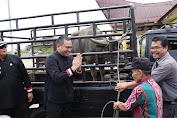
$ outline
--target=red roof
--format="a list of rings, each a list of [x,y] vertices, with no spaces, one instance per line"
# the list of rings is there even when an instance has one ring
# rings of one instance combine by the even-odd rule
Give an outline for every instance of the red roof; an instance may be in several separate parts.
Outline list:
[[[177,4],[177,0],[170,1],[157,3],[152,3],[144,4],[138,3],[122,0],[96,0],[99,6],[102,7],[118,6],[123,5],[127,5],[131,3],[135,4],[134,5],[135,11],[134,9],[135,16],[135,20],[136,24],[140,24],[153,23],[158,22],[161,17],[163,16],[171,9]],[[118,10],[111,13],[111,18],[117,17],[121,17],[128,16],[128,9],[121,9],[123,10]],[[106,13],[105,15],[107,15]]]

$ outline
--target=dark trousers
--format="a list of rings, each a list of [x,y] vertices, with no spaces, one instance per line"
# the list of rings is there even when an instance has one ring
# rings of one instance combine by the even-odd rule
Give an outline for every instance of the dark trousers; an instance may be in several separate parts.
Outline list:
[[[6,109],[0,109],[0,115],[7,115],[11,117],[12,118],[26,118],[26,104],[22,104],[20,105],[15,106],[17,107]]]
[[[59,104],[51,103],[53,102],[48,102],[47,105],[47,111],[49,118],[71,118],[72,107],[71,109],[71,107],[72,103]]]
[[[164,101],[163,106],[163,118],[177,118],[177,102],[171,103],[165,103]]]

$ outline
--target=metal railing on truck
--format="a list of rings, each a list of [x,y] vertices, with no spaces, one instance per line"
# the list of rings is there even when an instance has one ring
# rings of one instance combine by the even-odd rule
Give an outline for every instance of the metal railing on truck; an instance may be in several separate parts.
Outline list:
[[[123,53],[130,53],[132,57],[136,55],[137,51],[136,50],[136,37],[134,15],[134,9],[132,5],[123,5],[125,6],[120,6],[101,8],[99,9],[85,10],[70,12],[59,13],[28,17],[10,19],[4,20],[0,20],[0,36],[2,40],[6,41],[9,45],[14,44],[17,46],[17,54],[20,58],[25,59],[32,59],[33,61],[32,67],[26,68],[26,69],[34,71],[39,70],[45,70],[45,67],[39,67],[40,63],[37,60],[40,58],[44,58],[49,54],[43,55],[35,55],[35,48],[43,46],[51,46],[55,52],[56,48],[55,42],[57,37],[64,34],[69,36],[72,40],[86,38],[92,38],[105,37],[111,40],[113,36],[121,36],[128,31],[127,35],[130,36],[132,46],[132,50],[123,50],[118,52]],[[103,82],[99,81],[88,84],[90,82],[81,82],[81,84],[74,82],[74,89],[77,93],[75,97],[76,98],[75,105],[76,116],[82,112],[82,116],[88,116],[94,115],[94,117],[100,116],[100,112],[104,105],[110,99],[111,95],[115,100],[117,95],[112,88],[109,82]],[[105,66],[112,67],[117,66],[117,63],[99,64],[97,63],[98,61],[97,55],[110,55],[114,54],[116,55],[118,51],[112,50],[112,41],[109,45],[109,51],[103,52],[84,52],[82,56],[91,55],[95,55],[95,65],[92,64],[82,65],[82,68]],[[40,103],[39,107],[43,109],[42,107],[43,101],[44,87],[44,82],[33,82],[34,89],[36,90],[34,94],[35,98],[32,103]],[[87,21],[81,21],[81,15],[89,12],[96,12],[94,11],[107,12],[107,18],[103,19]],[[93,35],[81,36],[71,36],[70,29],[74,29],[78,31],[88,26],[93,27]],[[59,23],[55,17],[63,15],[73,15],[73,13],[76,17],[76,22],[63,23],[63,24]],[[42,18],[47,16],[50,20],[49,25],[44,24],[40,26],[30,26],[29,24],[30,20]],[[126,9],[128,13],[126,17],[116,18],[111,18],[111,13],[115,12],[120,9]],[[21,52],[22,44],[27,44],[30,43],[32,48],[30,56],[23,56]],[[115,28],[108,31],[107,29],[101,34],[96,34],[96,28],[104,25],[114,26]],[[6,28],[2,29],[1,25],[5,24],[4,22],[8,23],[10,20],[13,24],[14,28],[10,29]],[[112,111],[105,111],[105,115],[110,116],[112,115]],[[41,31],[52,31],[52,33],[45,32],[45,34],[39,35]],[[126,99],[128,94],[125,91],[125,95],[123,95],[122,99]],[[121,114],[120,112],[120,117],[123,116],[128,116],[126,112]],[[25,35],[18,35],[18,32],[26,32]],[[25,22],[27,26],[25,27],[20,23]],[[13,36],[9,36],[9,32],[12,32]],[[11,38],[13,38],[14,42],[9,42]],[[105,96],[105,92],[109,93],[108,94],[106,99]],[[44,43],[50,41],[49,45]],[[124,66],[126,63],[118,64]],[[35,113],[31,115],[33,116],[40,112]],[[42,44],[35,44],[39,42],[42,42]],[[102,91],[104,87],[107,91]],[[85,110],[87,110],[89,114],[86,114]],[[100,99],[94,99],[99,97],[100,95]],[[94,103],[96,102],[96,104],[91,104],[91,102]],[[111,110],[112,107],[107,110]],[[34,109],[35,112],[38,109]],[[110,70],[113,71],[113,69]]]
[[[33,61],[33,66],[29,68],[25,68],[28,70],[43,70],[46,68],[44,67],[39,67],[39,61],[35,61],[35,60],[39,60],[39,58],[44,58],[49,54],[45,55],[35,55],[35,47],[44,46],[46,46],[46,44],[34,45],[34,43],[39,42],[45,42],[49,41],[52,43],[47,45],[48,46],[53,46],[53,51],[55,51],[56,47],[55,43],[56,37],[60,36],[64,34],[70,36],[74,41],[75,39],[90,38],[106,37],[111,41],[113,36],[121,36],[128,31],[127,35],[130,36],[131,44],[132,44],[132,48],[131,50],[119,51],[121,53],[131,53],[133,57],[137,55],[136,44],[136,35],[135,26],[134,13],[134,9],[132,5],[126,5],[122,6],[108,7],[103,8],[87,10],[76,11],[59,13],[42,15],[28,17],[16,18],[1,20],[0,19],[0,24],[6,24],[3,22],[9,22],[14,23],[16,24],[11,26],[15,26],[15,28],[9,29],[0,29],[0,36],[2,40],[13,38],[13,40],[18,39],[18,41],[9,42],[11,41],[6,42],[10,44],[16,44],[17,46],[17,55],[23,59],[32,59]],[[88,21],[81,21],[80,19],[82,14],[94,12],[106,12],[107,14],[107,18],[105,19],[94,20]],[[44,18],[49,16],[50,20],[50,25],[32,26],[23,27],[20,23],[24,20],[25,20],[29,21],[35,19]],[[75,28],[76,28],[78,32],[80,29],[84,27],[88,27],[89,26],[93,27],[93,35],[81,36],[71,36],[70,29]],[[73,13],[76,17],[76,22],[64,23],[65,24],[58,23],[57,25],[57,19],[55,19],[55,17],[63,15],[73,15]],[[30,43],[32,47],[31,56],[22,56],[21,53],[21,44],[23,44],[24,43]],[[86,52],[84,53],[80,52],[84,55],[82,56],[90,55],[104,55],[108,54],[110,55],[115,54],[118,52],[112,50],[112,43],[109,43],[109,52]],[[111,13],[114,12],[120,9],[128,9],[128,15],[127,17],[115,18],[111,18]],[[105,25],[114,26],[114,29],[113,29],[109,31],[102,31],[106,33],[102,34],[96,34],[96,28]],[[97,56],[95,56],[96,63],[95,65],[91,64],[87,65],[82,65],[83,69],[85,67],[96,67],[105,66],[113,68],[113,66],[115,66],[118,64],[97,64],[98,60]],[[27,31],[29,36],[28,37],[16,36],[14,34],[18,32],[25,32],[23,31]],[[42,31],[51,31],[54,33],[50,34],[45,34],[39,36],[38,33]],[[12,31],[14,36],[10,36],[6,34]],[[45,39],[45,38],[47,37],[51,37],[53,38]],[[65,32],[56,32],[62,30]],[[118,65],[125,65],[124,63],[120,64]],[[116,33],[117,30],[119,33]],[[119,31],[122,31],[121,34]]]

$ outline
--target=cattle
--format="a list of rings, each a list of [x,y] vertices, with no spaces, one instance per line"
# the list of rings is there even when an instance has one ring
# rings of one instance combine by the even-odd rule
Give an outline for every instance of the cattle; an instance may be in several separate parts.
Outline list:
[[[72,51],[73,53],[77,53],[81,51],[82,53],[87,52],[98,52],[107,51],[108,49],[108,47],[105,47],[105,44],[108,44],[107,39],[104,37],[101,37],[97,38],[93,38],[95,39],[91,38],[77,39],[72,40],[73,47]],[[93,27],[88,27],[88,28],[77,31],[71,34],[71,36],[86,36],[90,35],[93,36]],[[91,64],[93,64],[95,61],[94,55],[90,56],[85,56],[83,59],[83,61],[86,61],[86,63]],[[97,81],[97,72],[95,71],[95,67],[91,67],[90,70],[91,68],[91,74],[93,78],[93,81]],[[99,69],[101,77],[101,81],[105,81],[105,76],[104,78],[105,72],[104,67],[99,67]],[[98,63],[101,64],[105,64],[105,56],[103,55],[98,55]],[[96,34],[102,34],[102,33],[97,27],[96,30]],[[81,46],[80,48],[79,41],[80,39]]]

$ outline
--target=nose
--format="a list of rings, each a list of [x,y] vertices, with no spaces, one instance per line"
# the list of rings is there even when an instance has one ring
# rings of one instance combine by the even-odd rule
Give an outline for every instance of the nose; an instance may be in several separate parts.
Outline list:
[[[72,48],[68,48],[68,51],[71,52]]]
[[[151,48],[151,51],[157,50],[155,48]]]

